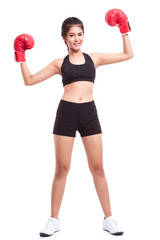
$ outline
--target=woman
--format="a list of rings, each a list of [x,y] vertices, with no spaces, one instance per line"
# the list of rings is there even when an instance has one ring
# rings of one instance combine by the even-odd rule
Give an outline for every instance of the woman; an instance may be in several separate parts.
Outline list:
[[[26,85],[31,85],[39,83],[47,79],[56,74],[61,75],[64,88],[64,93],[60,102],[56,113],[56,117],[53,130],[54,138],[56,163],[55,170],[55,175],[53,180],[51,200],[51,216],[44,228],[40,231],[40,236],[50,236],[55,232],[60,230],[60,225],[58,216],[64,192],[67,175],[69,171],[71,162],[71,156],[76,135],[76,130],[78,130],[81,136],[83,142],[87,157],[89,168],[92,174],[95,186],[104,214],[103,225],[103,229],[114,235],[122,235],[123,231],[118,226],[112,216],[108,188],[104,170],[102,157],[103,153],[102,144],[102,131],[98,117],[96,106],[93,97],[93,87],[95,79],[95,71],[99,66],[124,61],[133,57],[133,54],[128,35],[127,33],[131,30],[126,16],[120,9],[111,9],[106,15],[106,22],[112,26],[118,23],[122,36],[124,49],[122,53],[113,54],[97,53],[86,54],[82,52],[81,47],[84,40],[84,27],[82,22],[78,19],[74,17],[68,18],[62,23],[62,36],[68,49],[68,55],[64,58],[55,60],[46,67],[37,73],[32,75],[29,70],[25,61],[25,50],[33,47],[34,41],[30,35],[24,34],[17,37],[14,44],[16,61],[21,63],[22,74]]]

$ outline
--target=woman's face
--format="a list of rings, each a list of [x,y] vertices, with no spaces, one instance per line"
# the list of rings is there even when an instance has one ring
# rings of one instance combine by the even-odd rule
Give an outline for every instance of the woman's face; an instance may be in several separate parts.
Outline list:
[[[81,47],[83,43],[84,39],[84,34],[82,29],[81,28],[81,27],[74,25],[76,26],[71,27],[67,33],[67,36],[62,38],[66,41],[66,42],[70,50],[71,48],[74,51],[78,51]]]

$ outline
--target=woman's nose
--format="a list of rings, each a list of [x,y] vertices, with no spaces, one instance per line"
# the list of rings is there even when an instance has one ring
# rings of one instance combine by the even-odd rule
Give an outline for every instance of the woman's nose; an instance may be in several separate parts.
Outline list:
[[[75,41],[78,41],[78,36],[75,36]]]

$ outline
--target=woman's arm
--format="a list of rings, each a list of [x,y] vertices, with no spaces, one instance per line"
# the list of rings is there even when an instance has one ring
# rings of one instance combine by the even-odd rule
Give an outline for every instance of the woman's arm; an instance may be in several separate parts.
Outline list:
[[[29,86],[32,85],[39,83],[49,78],[54,75],[59,74],[61,75],[61,66],[63,59],[56,59],[43,69],[36,73],[32,75],[29,70],[27,65],[26,62],[22,63],[21,64],[21,69],[25,85]]]
[[[123,61],[128,60],[133,57],[133,53],[131,45],[128,34],[124,34],[126,35],[122,35],[123,43],[123,52],[121,53],[110,54],[102,53],[94,53],[90,54],[95,64],[95,66],[96,68],[103,65],[115,63]]]

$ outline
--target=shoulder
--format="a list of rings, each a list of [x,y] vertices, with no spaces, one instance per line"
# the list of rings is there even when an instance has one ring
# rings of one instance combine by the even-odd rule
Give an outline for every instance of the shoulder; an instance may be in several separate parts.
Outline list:
[[[53,64],[55,64],[58,68],[61,64],[62,66],[62,64],[64,60],[64,58],[57,58],[59,59],[55,59],[53,62]]]
[[[88,54],[93,60],[97,60],[101,55],[101,53],[97,52],[92,53]]]
[[[94,65],[96,69],[99,65],[98,64],[98,53],[88,53],[88,55],[92,60],[94,64]]]
[[[63,62],[65,58],[59,58],[57,59],[56,59],[52,62],[53,66],[57,68],[58,74],[62,75],[61,74],[61,69]]]
[[[100,66],[116,62],[118,61],[119,54],[110,54],[98,52],[94,52],[96,53],[91,53],[90,55],[95,64],[96,68]]]
[[[100,53],[96,52],[94,53],[92,53],[88,54],[92,60],[95,66],[96,69],[99,65],[99,63]]]

